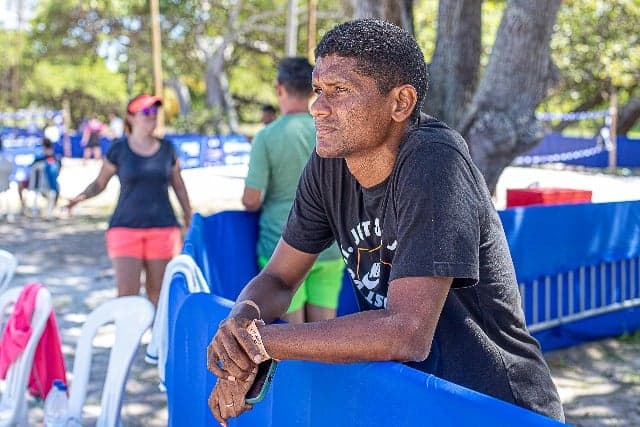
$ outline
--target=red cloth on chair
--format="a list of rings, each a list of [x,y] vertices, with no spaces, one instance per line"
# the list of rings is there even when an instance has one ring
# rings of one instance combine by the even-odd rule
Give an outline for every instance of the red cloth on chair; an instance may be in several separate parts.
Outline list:
[[[60,379],[66,383],[66,371],[57,324],[53,309],[48,318],[44,329],[36,348],[28,384],[29,391],[32,396],[44,399],[50,390],[53,380]],[[0,378],[4,379],[10,366],[23,352],[32,333],[31,320],[36,304],[38,292],[44,285],[33,283],[25,286],[17,300],[0,339]]]

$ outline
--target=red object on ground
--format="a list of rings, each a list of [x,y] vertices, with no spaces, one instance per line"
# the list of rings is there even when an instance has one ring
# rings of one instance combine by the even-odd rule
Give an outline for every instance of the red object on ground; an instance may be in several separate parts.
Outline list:
[[[506,208],[521,206],[536,205],[546,205],[576,203],[589,203],[592,199],[592,191],[588,190],[583,190],[563,188],[524,188],[520,189],[507,189]]]

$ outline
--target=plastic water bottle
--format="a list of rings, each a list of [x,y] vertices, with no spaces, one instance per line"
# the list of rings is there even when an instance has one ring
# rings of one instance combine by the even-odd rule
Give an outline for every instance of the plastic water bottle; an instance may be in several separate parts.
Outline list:
[[[50,391],[45,400],[44,407],[44,427],[63,427],[66,425],[68,413],[68,406],[67,387],[62,380],[54,380],[52,389]]]

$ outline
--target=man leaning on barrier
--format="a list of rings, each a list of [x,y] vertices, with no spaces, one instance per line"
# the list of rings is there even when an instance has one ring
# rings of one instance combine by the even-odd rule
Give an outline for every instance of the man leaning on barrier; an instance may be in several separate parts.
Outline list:
[[[482,176],[472,161],[466,144],[460,135],[432,117],[419,114],[427,90],[427,73],[423,55],[410,34],[386,21],[357,20],[337,26],[323,37],[315,51],[316,63],[312,78],[317,97],[311,108],[317,131],[316,148],[301,177],[296,198],[279,244],[268,264],[241,292],[230,314],[221,324],[207,350],[208,369],[220,378],[210,397],[208,406],[221,424],[250,408],[243,399],[257,372],[257,363],[269,358],[307,360],[334,363],[395,360],[444,379],[559,420],[564,418],[560,400],[537,341],[526,330],[515,274],[504,232]],[[337,240],[353,281],[361,312],[352,315],[310,324],[269,324],[285,312],[298,285],[321,251]]]

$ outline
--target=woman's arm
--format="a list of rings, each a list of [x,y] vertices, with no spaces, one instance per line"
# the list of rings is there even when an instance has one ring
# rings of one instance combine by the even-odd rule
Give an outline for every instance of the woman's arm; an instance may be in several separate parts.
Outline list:
[[[172,187],[181,206],[183,214],[184,227],[188,228],[190,224],[192,214],[192,210],[187,190],[182,177],[178,159],[172,169],[170,182]]]
[[[83,148],[88,142],[88,141],[90,133],[88,129],[88,125],[87,124],[83,130],[80,143]]]
[[[96,196],[102,192],[106,187],[110,179],[116,174],[117,170],[115,165],[105,158],[102,161],[102,165],[99,173],[96,179],[92,182],[78,195],[69,201],[68,209],[72,208],[80,202]]]

